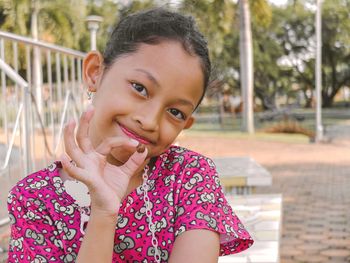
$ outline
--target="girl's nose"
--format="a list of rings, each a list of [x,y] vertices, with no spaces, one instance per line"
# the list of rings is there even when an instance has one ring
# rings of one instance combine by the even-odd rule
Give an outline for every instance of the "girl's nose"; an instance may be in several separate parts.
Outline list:
[[[133,119],[137,122],[138,122],[142,129],[148,131],[155,132],[153,131],[158,131],[161,117],[161,110],[157,107],[152,106],[154,107],[149,107],[140,109],[134,116]]]

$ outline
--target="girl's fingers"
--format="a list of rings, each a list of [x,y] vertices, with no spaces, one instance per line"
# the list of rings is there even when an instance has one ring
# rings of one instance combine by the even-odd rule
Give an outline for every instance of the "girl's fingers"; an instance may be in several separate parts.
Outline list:
[[[133,175],[146,159],[148,152],[147,148],[145,146],[144,148],[139,150],[139,146],[138,149],[135,153],[131,155],[127,162],[121,166],[120,167],[120,168],[122,172],[131,176]],[[143,152],[139,152],[142,151],[143,149]]]
[[[75,165],[65,154],[62,154],[60,158],[60,160],[64,169],[69,175],[71,177],[77,180],[82,182],[86,185],[89,186],[90,183],[88,179],[85,175],[84,177],[84,170]]]
[[[90,105],[85,112],[81,115],[79,124],[76,137],[77,141],[78,144],[83,152],[90,152],[94,149],[88,134],[90,121],[94,113],[94,109],[92,105]]]
[[[73,121],[71,121],[65,126],[64,131],[64,140],[65,150],[68,155],[77,162],[78,166],[79,165],[82,163],[82,159],[84,154],[78,146],[75,140],[74,130],[75,126],[75,122]]]
[[[101,142],[101,144],[94,150],[98,153],[104,156],[105,156],[109,154],[113,148],[122,146],[131,147],[135,148],[140,143],[136,140],[123,137],[110,137]]]

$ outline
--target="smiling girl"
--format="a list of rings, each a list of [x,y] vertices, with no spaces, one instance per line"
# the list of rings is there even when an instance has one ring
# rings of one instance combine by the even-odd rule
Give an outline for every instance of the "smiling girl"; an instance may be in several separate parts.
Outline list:
[[[64,132],[65,154],[57,161],[44,170],[31,174],[18,183],[9,193],[8,208],[12,223],[9,262],[209,262],[217,262],[218,256],[237,253],[251,246],[253,241],[225,199],[214,164],[211,160],[195,152],[171,144],[182,130],[190,128],[194,121],[193,113],[201,101],[209,82],[210,64],[206,42],[195,26],[193,18],[162,9],[153,9],[131,15],[121,20],[112,33],[103,55],[97,52],[90,52],[86,57],[83,64],[84,79],[89,91],[94,93],[93,102],[82,115],[77,126],[73,120],[67,124]],[[84,204],[67,188],[72,179],[80,182],[88,188],[88,203]]]

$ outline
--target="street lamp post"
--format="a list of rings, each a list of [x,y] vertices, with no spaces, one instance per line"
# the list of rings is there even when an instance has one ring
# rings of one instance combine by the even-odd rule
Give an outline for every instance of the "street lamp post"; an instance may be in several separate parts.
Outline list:
[[[315,77],[316,91],[316,139],[315,137],[316,142],[319,142],[323,140],[323,136],[322,115],[322,98],[321,94],[322,88],[322,76],[321,72],[322,62],[322,51],[321,24],[322,4],[322,0],[317,0],[316,21],[316,64],[315,71],[316,79]]]
[[[96,41],[97,32],[99,28],[99,24],[103,21],[103,18],[99,16],[95,15],[91,15],[86,18],[86,19],[90,33],[90,46],[91,50],[97,50]]]

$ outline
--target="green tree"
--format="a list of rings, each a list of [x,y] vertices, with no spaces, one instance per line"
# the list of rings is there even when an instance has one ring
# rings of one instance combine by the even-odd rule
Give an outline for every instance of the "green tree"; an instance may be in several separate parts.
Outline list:
[[[84,0],[77,0],[73,1],[65,0],[56,1],[44,0],[40,0],[38,3],[38,23],[39,39],[65,46],[73,48],[79,48],[78,44],[81,36],[80,33],[84,30],[85,8]],[[31,23],[33,8],[33,4],[35,0],[2,0],[0,3],[3,19],[0,28],[2,30],[25,36],[31,36]]]
[[[323,44],[322,49],[322,87],[323,85],[322,94],[323,106],[328,107],[332,106],[335,96],[340,90],[340,89],[346,85],[350,85],[350,20],[350,2],[342,0],[328,0],[323,3],[322,26],[322,40]]]
[[[350,38],[349,34],[350,26],[349,18],[350,8],[350,2],[339,0],[333,1],[329,0],[325,0],[323,4],[322,19],[322,99],[324,108],[332,106],[334,98],[341,88],[350,83],[350,67],[348,62],[350,57]],[[307,99],[306,107],[311,106],[312,96],[314,90],[315,80],[315,16],[314,12],[306,7],[304,2],[300,1],[293,1],[284,9],[276,10],[276,14],[282,17],[279,23],[280,30],[277,37],[280,41],[285,53],[285,58],[294,69],[294,77],[295,81],[303,91]]]
[[[1,30],[9,31],[10,32],[25,36],[30,34],[30,1],[26,0],[16,0],[12,1],[8,0],[1,0],[0,3],[1,17],[2,17],[0,26]]]
[[[228,68],[227,60],[229,56],[225,49],[225,42],[238,32],[233,33],[233,27],[236,15],[236,7],[232,0],[215,0],[211,1],[207,0],[199,1],[187,0],[183,0],[178,8],[182,12],[191,14],[195,17],[200,29],[208,40],[209,50],[214,69],[214,78],[221,80],[225,79],[226,76],[230,70]]]

